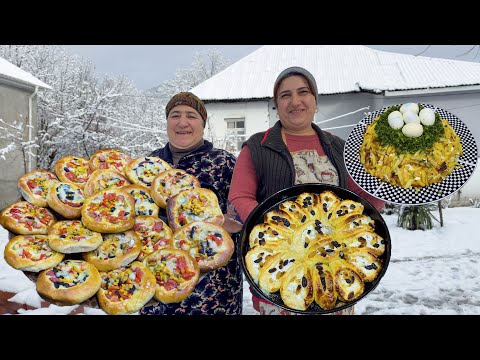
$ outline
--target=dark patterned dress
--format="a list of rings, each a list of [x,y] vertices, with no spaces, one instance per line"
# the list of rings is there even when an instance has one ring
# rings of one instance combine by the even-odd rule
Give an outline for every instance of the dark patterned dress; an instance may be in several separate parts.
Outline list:
[[[140,314],[171,315],[181,314],[196,315],[204,314],[211,315],[218,314],[241,315],[242,311],[243,285],[243,278],[238,256],[239,252],[239,234],[233,234],[232,238],[235,243],[235,250],[230,260],[225,266],[207,273],[199,282],[190,296],[178,303],[146,305],[140,310]],[[227,213],[228,194],[236,158],[230,153],[224,150],[213,148],[213,144],[205,140],[205,144],[192,153],[181,158],[176,167],[196,176],[201,183],[201,187],[210,189],[216,193],[223,214]],[[165,147],[152,152],[149,156],[156,156],[161,158],[173,165],[172,154],[167,143]]]

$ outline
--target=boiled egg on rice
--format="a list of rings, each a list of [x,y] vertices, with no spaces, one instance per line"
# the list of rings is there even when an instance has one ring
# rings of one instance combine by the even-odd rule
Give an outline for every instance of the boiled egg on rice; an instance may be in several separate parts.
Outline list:
[[[421,136],[423,133],[423,126],[419,123],[408,123],[404,125],[402,129],[402,133],[406,136],[411,138],[415,138]]]
[[[420,121],[423,125],[430,126],[434,124],[435,120],[435,114],[433,110],[429,108],[425,108],[420,111],[419,116]]]
[[[411,111],[407,111],[403,113],[403,119],[406,124],[411,123],[416,123],[420,124],[420,120],[419,116],[415,113]]]
[[[411,111],[418,115],[419,111],[419,107],[417,103],[404,103],[400,108],[400,112],[403,114],[408,111]]]
[[[392,127],[394,129],[399,129],[403,127],[404,123],[403,117],[401,112],[397,111],[392,111],[388,116],[388,122],[391,128]]]

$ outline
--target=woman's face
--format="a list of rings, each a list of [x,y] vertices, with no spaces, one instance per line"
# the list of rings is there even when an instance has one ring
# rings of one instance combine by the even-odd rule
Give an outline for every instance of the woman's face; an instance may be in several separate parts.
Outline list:
[[[204,134],[203,120],[200,114],[196,110],[189,106],[185,105],[178,105],[173,107],[168,116],[167,121],[167,132],[170,144],[179,149],[187,149],[200,142]]]
[[[315,97],[309,88],[308,83],[304,77],[299,75],[295,75],[285,78],[280,84],[277,95],[277,111],[281,122],[286,131],[299,134],[305,133],[311,131],[311,126],[316,108],[316,102]]]

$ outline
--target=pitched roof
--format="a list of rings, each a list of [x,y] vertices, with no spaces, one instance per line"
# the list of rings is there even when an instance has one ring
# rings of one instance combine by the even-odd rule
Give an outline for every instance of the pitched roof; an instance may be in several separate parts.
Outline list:
[[[15,65],[4,59],[0,57],[0,77],[14,82],[19,83],[30,86],[38,86],[42,88],[48,89],[52,89],[51,87],[35,77],[31,74],[23,70]]]
[[[358,45],[265,45],[190,90],[204,100],[260,99],[273,97],[273,83],[280,72],[289,66],[301,66],[310,71],[316,78],[319,94],[332,94],[364,91],[375,92],[454,87],[480,84],[480,63],[427,57],[381,51]]]

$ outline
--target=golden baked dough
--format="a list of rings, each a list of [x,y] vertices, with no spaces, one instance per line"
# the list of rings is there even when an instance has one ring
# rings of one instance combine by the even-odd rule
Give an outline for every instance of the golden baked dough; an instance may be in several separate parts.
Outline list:
[[[170,169],[157,174],[152,181],[150,192],[157,205],[162,208],[166,208],[169,200],[170,199],[181,191],[193,188],[200,188],[201,185],[198,179],[194,176],[181,169]]]
[[[253,281],[266,293],[279,292],[284,305],[292,309],[305,311],[314,303],[324,310],[330,310],[358,299],[365,292],[365,283],[375,281],[383,267],[383,261],[378,257],[385,252],[385,240],[375,232],[375,223],[368,215],[363,214],[364,206],[360,203],[347,199],[343,200],[330,190],[317,194],[303,193],[294,199],[288,199],[279,204],[278,208],[270,210],[264,216],[264,222],[254,226],[249,235],[249,249],[245,256],[246,268]]]
[[[157,285],[154,297],[156,300],[165,303],[172,303],[179,302],[187,298],[193,291],[199,280],[200,272],[199,266],[195,259],[187,253],[181,250],[172,248],[165,248],[156,251],[146,257],[143,261],[144,265],[155,275]]]
[[[224,221],[224,217],[220,208],[217,196],[213,191],[205,188],[190,188],[192,189],[182,191],[170,199],[166,211],[169,226],[174,232],[182,226],[195,221],[201,221],[213,223],[221,226]]]
[[[318,262],[314,264],[312,275],[312,281],[314,293],[314,299],[317,304],[323,309],[329,310],[334,308],[336,304],[337,300],[337,293],[334,278],[332,271],[328,265],[328,263]]]
[[[323,221],[327,220],[327,218],[332,208],[338,205],[341,201],[341,199],[335,194],[331,191],[327,190],[318,195],[318,202],[317,202],[319,213],[318,215],[318,219]]]
[[[207,272],[225,266],[230,259],[234,251],[234,243],[229,233],[220,226],[210,223],[198,221],[188,224],[176,230],[173,237],[172,247],[182,250],[188,253],[198,262],[201,272]]]
[[[102,235],[98,232],[93,231],[85,227],[80,220],[67,220],[63,221],[59,221],[48,228],[48,245],[54,250],[65,254],[85,252],[95,250],[103,241]]]
[[[67,156],[60,159],[55,163],[54,170],[60,181],[65,182],[69,182],[74,184],[80,188],[83,189],[90,176],[93,171],[89,166],[89,160],[85,158],[81,157]]]
[[[345,233],[353,233],[360,229],[367,230],[374,230],[374,222],[368,215],[364,214],[350,214],[343,217],[340,222],[338,222],[336,226],[344,228]]]
[[[259,274],[261,269],[269,259],[271,257],[282,252],[288,251],[289,245],[283,240],[272,240],[260,246],[255,246],[250,249],[247,253],[245,257],[245,262],[248,272],[256,283],[258,283]]]
[[[47,235],[17,235],[10,240],[5,247],[4,254],[4,258],[9,265],[16,269],[24,271],[38,272],[55,266],[63,260],[65,255],[54,250],[48,245]]]
[[[46,235],[48,231],[48,226],[49,226],[56,222],[56,218],[49,209],[37,206],[25,201],[21,201],[13,204],[4,209],[0,214],[0,225],[13,232],[16,234],[28,235],[41,234]]]
[[[262,267],[259,272],[258,281],[259,286],[264,290],[271,293],[278,291],[280,289],[283,278],[285,274],[293,265],[297,261],[295,252],[288,250],[278,253],[268,258],[268,259]]]
[[[354,250],[353,249],[345,253],[346,259],[349,263],[351,265],[355,267],[364,282],[372,282],[378,275],[382,267],[381,261],[366,248],[359,248]]]
[[[298,263],[293,265],[291,269],[287,273],[281,284],[280,289],[281,298],[286,306],[300,310],[306,310],[314,300],[314,295],[312,277],[313,269],[300,263]]]
[[[137,158],[129,162],[124,169],[125,174],[132,183],[146,187],[150,189],[153,180],[155,176],[164,171],[172,169],[169,163],[158,157],[152,157],[143,157]]]
[[[140,253],[141,249],[141,243],[139,237],[133,230],[114,234],[103,234],[103,241],[99,247],[92,251],[82,253],[83,259],[94,265],[99,271],[109,271],[128,265],[136,259]]]
[[[365,230],[361,229],[352,233],[346,233],[347,237],[343,238],[343,244],[347,247],[355,250],[358,248],[365,248],[371,253],[377,256],[379,256],[383,254],[385,250],[385,240],[380,236],[371,230]]]
[[[278,226],[282,228],[287,231],[290,230],[294,230],[300,223],[296,217],[292,213],[279,210],[271,210],[264,215],[264,223],[273,224]]]
[[[29,172],[19,177],[17,183],[17,187],[19,192],[25,201],[26,201],[37,206],[44,207],[48,206],[46,198],[49,186],[54,182],[58,181],[57,177],[51,172],[46,170],[38,169]]]
[[[132,228],[135,222],[135,203],[134,199],[131,195],[119,188],[112,188],[99,191],[92,196],[86,199],[81,209],[81,219],[84,225],[91,230],[103,233],[116,233],[128,230]]]
[[[152,272],[145,267],[140,261],[135,261],[124,267],[106,272],[100,272],[101,278],[101,286],[97,293],[97,298],[101,309],[110,315],[129,314],[134,313],[138,311],[154,296],[156,288],[156,279]]]
[[[285,201],[279,205],[279,210],[280,210],[291,215],[289,216],[294,218],[296,223],[304,224],[302,223],[304,223],[312,217],[311,214],[304,209],[301,204],[300,204],[295,201],[288,200],[286,201]]]
[[[265,223],[261,223],[254,226],[249,235],[249,244],[251,248],[257,245],[264,245],[272,241],[284,241],[289,244],[291,243],[291,231],[286,230],[282,227],[272,224]]]
[[[337,259],[329,263],[329,266],[332,270],[334,281],[336,285],[336,289],[339,299],[345,302],[354,301],[363,294],[365,284],[357,270],[346,261],[341,259]]]
[[[89,165],[92,170],[103,169],[101,170],[109,169],[114,170],[124,175],[125,175],[124,169],[131,160],[132,162],[132,158],[121,151],[117,149],[105,148],[97,151],[90,157],[89,161]]]
[[[307,213],[307,219],[315,219],[319,218],[319,197],[314,194],[308,193],[301,193],[295,200],[295,202],[299,204],[303,210],[303,211]]]
[[[141,261],[148,255],[159,249],[166,247],[171,247],[173,233],[169,226],[162,220],[153,216],[137,216],[132,230],[138,235],[142,245],[138,260]]]
[[[158,217],[159,212],[159,208],[154,201],[151,195],[149,190],[145,187],[140,185],[129,185],[122,188],[127,192],[134,198],[135,202],[135,216],[148,215]]]
[[[87,199],[98,191],[106,189],[122,188],[131,184],[126,177],[117,171],[112,169],[101,169],[93,171],[84,187],[84,195]]]
[[[56,182],[50,186],[46,197],[48,206],[59,214],[68,219],[76,219],[81,217],[81,208],[85,200],[82,189],[72,183],[62,182]]]
[[[64,260],[52,268],[42,271],[38,277],[36,284],[36,289],[39,295],[46,300],[52,303],[62,305],[72,305],[79,304],[95,295],[99,289],[101,281],[99,273],[95,266],[87,262],[80,260]]]
[[[327,217],[328,222],[334,227],[338,222],[342,221],[344,217],[349,215],[356,214],[362,214],[364,207],[361,203],[350,200],[344,200],[332,207]]]

